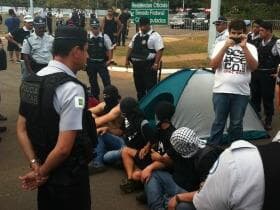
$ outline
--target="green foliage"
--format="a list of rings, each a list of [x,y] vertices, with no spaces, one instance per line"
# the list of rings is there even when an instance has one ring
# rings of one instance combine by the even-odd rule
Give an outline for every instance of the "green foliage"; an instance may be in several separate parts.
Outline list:
[[[223,1],[222,4],[222,14],[230,18],[254,19],[258,18],[265,19],[279,19],[280,4],[275,1],[271,0],[261,1],[263,3],[258,3],[258,1],[246,0],[232,0],[230,1]]]

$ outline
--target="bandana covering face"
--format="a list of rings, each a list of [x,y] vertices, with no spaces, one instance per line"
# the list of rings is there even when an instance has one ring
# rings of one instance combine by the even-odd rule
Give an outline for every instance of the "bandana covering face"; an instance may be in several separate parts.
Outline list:
[[[173,132],[173,133],[170,139],[171,144],[176,152],[180,154],[182,158],[190,158],[194,155],[195,155],[198,150],[205,147],[206,141],[198,138],[195,132],[192,130],[186,127],[182,127]]]

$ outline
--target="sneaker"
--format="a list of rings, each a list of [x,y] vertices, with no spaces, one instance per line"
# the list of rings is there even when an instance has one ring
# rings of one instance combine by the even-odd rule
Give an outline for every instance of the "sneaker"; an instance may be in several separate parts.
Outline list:
[[[117,63],[116,62],[112,60],[111,63],[111,65],[117,65]]]
[[[22,62],[19,60],[17,60],[16,63],[19,64]]]
[[[140,192],[140,193],[135,196],[137,197],[135,197],[138,202],[142,204],[147,204],[147,197],[145,191],[144,191]]]
[[[89,171],[89,175],[92,175],[104,172],[107,170],[106,166],[102,165],[103,166],[99,166],[89,165],[88,167]]]
[[[132,180],[133,179],[123,179],[120,185],[120,189],[125,193],[131,193],[137,190],[142,189],[143,189],[143,184],[141,182]]]
[[[131,179],[123,179],[120,185],[120,189],[125,193],[131,193],[135,191],[135,181]]]

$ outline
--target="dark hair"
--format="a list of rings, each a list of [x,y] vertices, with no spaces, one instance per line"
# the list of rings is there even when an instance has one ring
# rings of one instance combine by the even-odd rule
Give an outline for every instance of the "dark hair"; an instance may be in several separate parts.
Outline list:
[[[230,33],[232,29],[237,30],[243,30],[241,31],[246,32],[247,28],[246,30],[246,25],[244,21],[239,19],[234,19],[236,20],[233,20],[229,23],[228,28],[228,29]]]
[[[260,23],[260,27],[261,27],[271,32],[272,32],[272,23],[268,21],[264,21]]]
[[[84,49],[85,45],[87,42],[87,32],[82,28],[81,28],[74,26],[61,26],[56,30],[55,34],[55,38],[53,43],[53,47],[52,52],[53,50],[53,55],[56,55],[67,56],[73,48],[77,46],[82,49]]]
[[[9,9],[8,12],[9,15],[11,16],[15,16],[15,13],[13,9]]]
[[[252,23],[252,24],[256,24],[259,25],[264,21],[261,19],[255,19]]]

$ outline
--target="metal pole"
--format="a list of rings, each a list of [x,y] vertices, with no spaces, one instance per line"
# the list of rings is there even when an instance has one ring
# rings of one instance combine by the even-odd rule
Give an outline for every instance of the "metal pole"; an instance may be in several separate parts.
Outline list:
[[[33,0],[30,0],[30,11],[32,16],[34,16],[34,9],[33,4]]]
[[[210,18],[209,29],[208,46],[208,56],[212,56],[209,54],[211,54],[215,38],[216,38],[216,29],[214,24],[211,24],[216,20],[217,20],[220,15],[221,0],[211,0],[211,5]]]
[[[183,0],[182,6],[183,8],[183,12],[185,8],[185,1]]]

